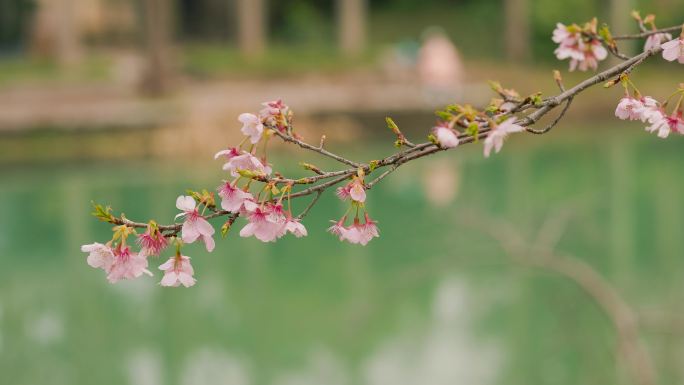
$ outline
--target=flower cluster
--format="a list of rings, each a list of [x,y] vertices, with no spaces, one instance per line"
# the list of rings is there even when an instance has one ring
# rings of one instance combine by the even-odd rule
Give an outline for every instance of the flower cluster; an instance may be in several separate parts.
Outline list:
[[[364,182],[364,172],[360,168],[357,175],[353,176],[352,180],[344,186],[338,188],[336,192],[341,201],[349,201],[350,205],[346,213],[337,221],[330,221],[334,224],[327,230],[332,234],[338,236],[340,241],[346,241],[353,244],[360,244],[364,246],[374,238],[380,236],[376,224],[377,222],[371,219],[366,209],[366,190]],[[349,212],[355,209],[355,216],[351,225],[345,226]],[[359,216],[360,210],[364,210],[364,224],[360,223]]]
[[[88,244],[81,247],[82,251],[88,253],[87,262],[91,267],[104,270],[107,274],[107,278],[109,282],[114,283],[124,279],[131,279],[140,277],[143,273],[152,276],[151,271],[147,270],[148,262],[147,258],[149,249],[144,248],[139,252],[133,252],[126,243],[127,237],[136,232],[133,229],[126,226],[118,226],[114,228],[114,236],[112,240],[106,244],[96,243]]]
[[[684,134],[684,120],[682,116],[682,102],[684,99],[684,85],[681,85],[679,89],[671,95],[665,103],[660,103],[652,97],[648,96],[642,96],[626,75],[621,78],[625,91],[625,95],[619,102],[615,111],[615,116],[620,119],[625,120],[639,120],[648,124],[645,128],[647,132],[656,133],[659,138],[667,138],[671,132]],[[666,107],[670,99],[679,96],[675,106],[670,113],[667,112]],[[630,95],[630,87],[633,91],[633,95]]]
[[[648,124],[645,130],[652,133],[656,132],[658,137],[663,138],[667,138],[672,131],[680,134],[684,134],[684,121],[681,108],[674,110],[671,114],[667,114],[663,106],[654,99],[648,96],[639,98],[635,98],[630,96],[625,96],[619,102],[615,112],[616,117],[625,120],[640,120]]]
[[[566,25],[558,23],[553,33],[552,40],[559,45],[554,52],[559,60],[570,59],[570,63],[569,68],[571,72],[578,68],[581,72],[589,69],[596,70],[598,66],[598,62],[603,60],[607,57],[608,52],[599,39],[597,35],[596,27],[597,21],[594,19],[583,27],[576,24]]]

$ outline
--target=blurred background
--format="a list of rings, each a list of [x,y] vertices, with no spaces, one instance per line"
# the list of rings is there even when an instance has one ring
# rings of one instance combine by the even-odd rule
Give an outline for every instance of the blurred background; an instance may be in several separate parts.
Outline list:
[[[588,74],[565,73],[567,63],[555,61],[550,35],[556,23],[584,22],[596,15],[617,33],[636,32],[628,12],[656,13],[659,27],[683,23],[684,2],[673,0],[0,0],[0,262],[0,384],[233,384],[237,385],[456,384],[634,384],[632,368],[617,352],[618,341],[610,319],[580,284],[556,272],[532,268],[512,257],[470,216],[506,221],[530,241],[546,223],[560,223],[553,244],[557,252],[589,265],[620,293],[638,318],[644,343],[660,384],[684,383],[684,268],[682,231],[684,220],[681,138],[659,139],[644,132],[640,124],[616,121],[612,115],[621,90],[591,89],[581,96],[558,127],[543,137],[520,135],[509,140],[502,153],[485,160],[479,143],[406,165],[369,192],[368,207],[382,234],[366,248],[342,244],[325,232],[329,220],[339,218],[345,207],[328,193],[305,221],[310,237],[265,244],[236,236],[238,227],[209,254],[199,245],[188,246],[199,283],[191,289],[162,289],[156,284],[162,275],[109,285],[102,274],[86,265],[80,244],[108,241],[111,229],[89,216],[91,200],[110,205],[133,219],[172,222],[175,197],[187,189],[214,189],[225,176],[212,154],[240,141],[238,113],[258,110],[262,101],[282,98],[293,108],[298,132],[312,143],[325,133],[329,149],[357,160],[377,159],[394,151],[383,117],[391,115],[409,138],[421,142],[435,121],[434,111],[447,103],[466,102],[483,107],[492,96],[485,81],[492,78],[525,94],[555,92],[551,69],[562,69],[566,84],[573,84]],[[658,59],[639,68],[632,77],[643,93],[663,99],[673,91],[682,68]],[[272,161],[285,175],[307,175],[296,163],[305,160],[328,170],[339,167],[323,158],[281,145],[275,147]],[[638,53],[644,42],[634,42],[623,50]]]

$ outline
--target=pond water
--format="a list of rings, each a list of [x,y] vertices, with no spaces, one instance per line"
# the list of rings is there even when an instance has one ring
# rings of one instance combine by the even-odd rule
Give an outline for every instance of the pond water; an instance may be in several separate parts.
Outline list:
[[[561,275],[517,265],[492,237],[468,221],[469,214],[506,221],[528,239],[534,239],[542,224],[562,211],[569,213],[567,225],[558,240],[557,251],[588,263],[613,284],[640,316],[643,336],[663,384],[684,383],[684,236],[684,192],[682,138],[662,141],[629,127],[594,136],[591,129],[571,134],[553,133],[541,139],[530,136],[510,139],[501,153],[485,161],[476,145],[404,166],[368,193],[368,210],[380,223],[381,236],[364,248],[341,243],[325,231],[329,220],[341,217],[345,207],[329,192],[305,220],[310,235],[304,239],[285,238],[274,245],[237,237],[242,220],[210,255],[197,244],[188,247],[199,283],[191,289],[164,289],[157,284],[162,274],[110,285],[102,272],[87,266],[80,244],[109,240],[111,229],[89,216],[91,200],[111,205],[134,219],[170,222],[175,214],[175,197],[187,188],[213,188],[223,176],[219,164],[208,157],[189,164],[162,162],[89,162],[0,168],[0,377],[1,384],[179,384],[284,385],[307,384],[430,385],[453,384],[631,384],[629,371],[615,353],[615,335],[609,319],[582,289]],[[355,148],[356,159],[374,156],[376,148]],[[151,261],[153,271],[162,262]]]

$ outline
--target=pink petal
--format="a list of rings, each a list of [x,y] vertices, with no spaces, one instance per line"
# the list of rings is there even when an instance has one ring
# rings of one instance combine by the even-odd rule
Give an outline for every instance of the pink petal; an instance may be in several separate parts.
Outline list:
[[[193,277],[186,273],[182,272],[178,274],[178,279],[182,285],[186,287],[190,287],[193,286],[196,282],[196,281]]]
[[[172,286],[177,286],[178,274],[174,271],[168,271],[163,277],[160,283],[163,286],[171,287]]]
[[[188,243],[193,243],[200,235],[200,233],[196,227],[196,221],[189,220],[185,221],[182,227],[182,238],[183,242]]]

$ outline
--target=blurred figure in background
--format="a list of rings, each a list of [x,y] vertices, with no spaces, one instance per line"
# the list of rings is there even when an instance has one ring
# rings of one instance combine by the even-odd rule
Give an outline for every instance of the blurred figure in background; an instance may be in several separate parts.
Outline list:
[[[456,48],[444,31],[438,27],[429,27],[423,34],[423,43],[419,52],[417,69],[426,102],[430,104],[442,104],[450,102],[459,95],[459,91],[463,76],[463,65],[459,54]]]

